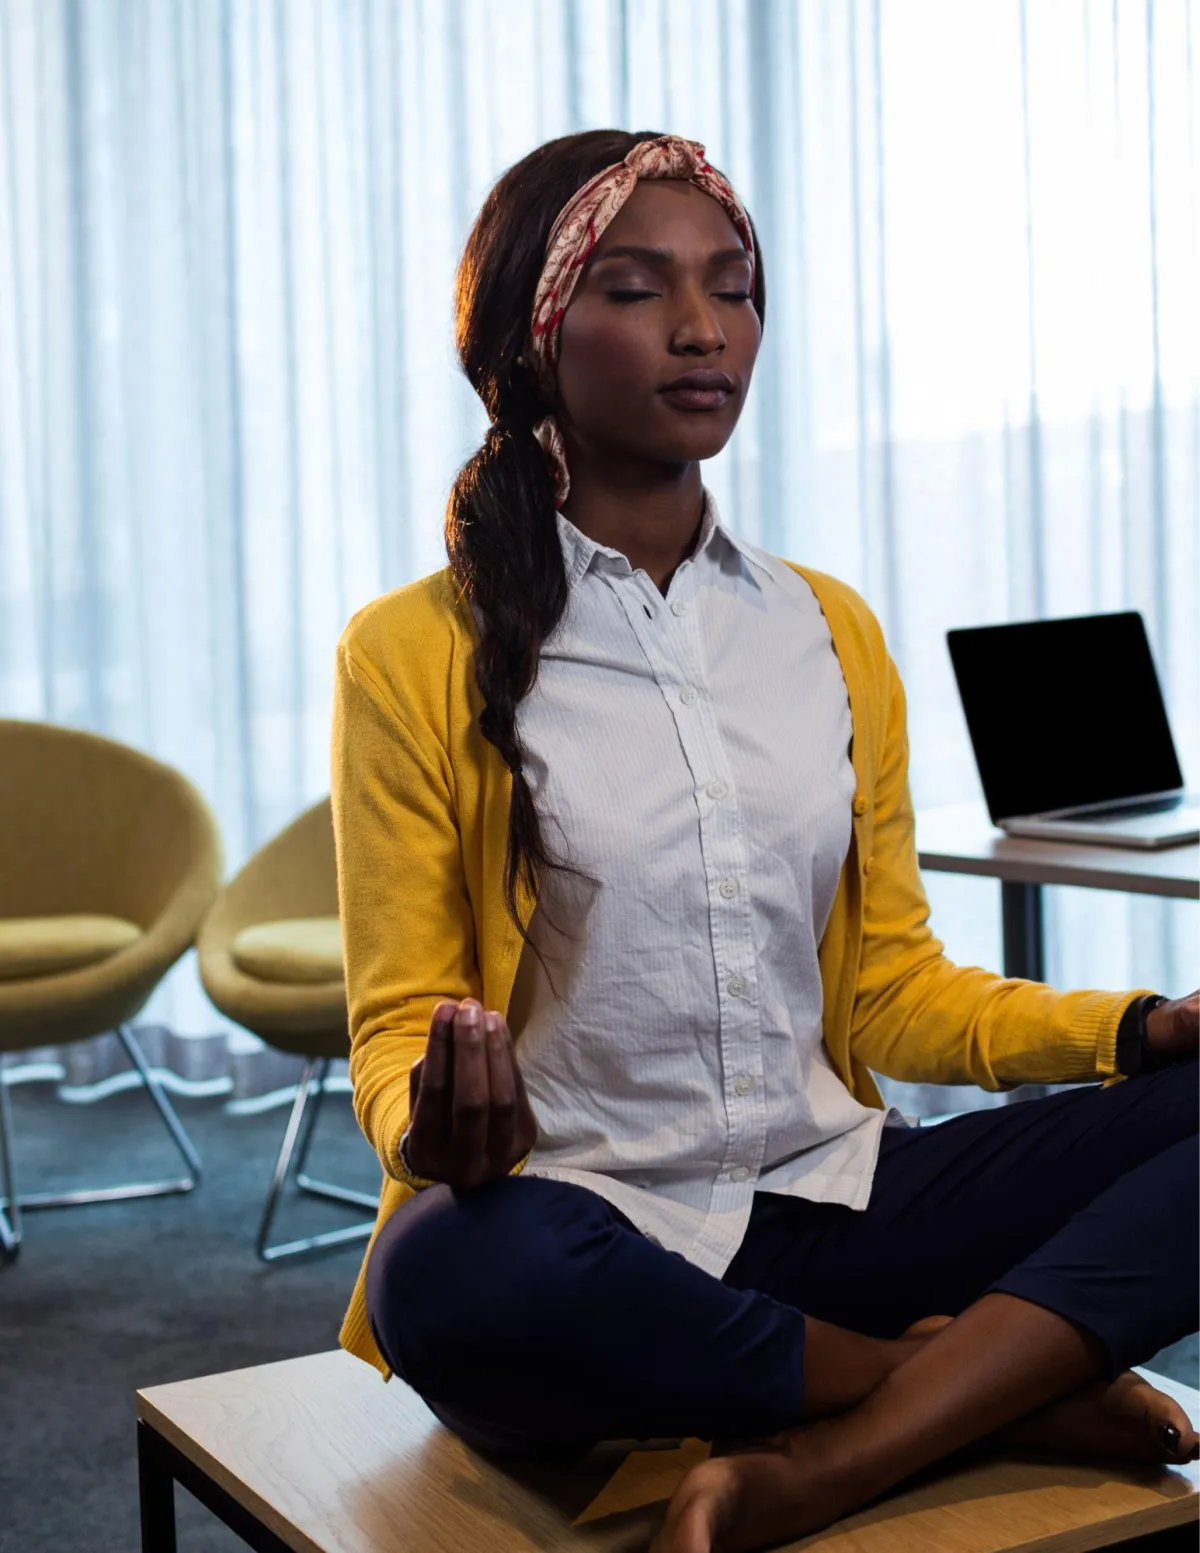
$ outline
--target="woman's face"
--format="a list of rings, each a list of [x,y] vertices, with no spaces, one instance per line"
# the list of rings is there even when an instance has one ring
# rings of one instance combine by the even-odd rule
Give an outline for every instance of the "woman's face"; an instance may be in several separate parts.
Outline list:
[[[724,447],[735,427],[748,390],[762,334],[750,295],[750,262],[725,209],[694,185],[682,180],[642,180],[602,235],[579,278],[562,322],[557,395],[566,412],[564,431],[591,452],[628,453],[676,464],[710,458]],[[678,378],[696,371],[725,374],[729,386],[698,401],[665,389]]]

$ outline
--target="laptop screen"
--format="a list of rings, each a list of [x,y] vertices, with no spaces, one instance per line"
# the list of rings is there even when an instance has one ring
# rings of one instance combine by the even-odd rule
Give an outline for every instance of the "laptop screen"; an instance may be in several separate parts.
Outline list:
[[[991,820],[995,820],[1179,789],[1183,781],[1141,614],[1129,612],[951,630],[947,642]]]

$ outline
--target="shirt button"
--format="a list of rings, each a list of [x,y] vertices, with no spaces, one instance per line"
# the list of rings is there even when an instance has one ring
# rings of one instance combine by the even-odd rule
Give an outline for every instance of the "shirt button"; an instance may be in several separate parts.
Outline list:
[[[750,1094],[753,1091],[755,1084],[753,1077],[749,1075],[744,1074],[738,1076],[735,1081],[734,1086],[736,1094],[743,1096]]]
[[[729,1174],[731,1181],[739,1183],[746,1181],[750,1175],[750,1170],[744,1166],[737,1166],[730,1170]]]
[[[740,976],[732,976],[727,983],[727,991],[734,996],[741,996],[746,990],[746,980]]]
[[[853,801],[853,813],[857,816],[864,814],[867,808],[867,801],[865,797],[861,795],[856,795]]]
[[[673,614],[677,616],[683,615],[686,610],[686,604],[679,600],[676,600],[671,603],[670,607]]]
[[[739,886],[737,880],[732,877],[728,877],[722,881],[720,888],[720,894],[727,900],[732,899],[737,895]]]
[[[714,799],[720,799],[727,795],[728,789],[727,785],[723,780],[717,779],[708,783],[706,790],[708,795]]]
[[[681,690],[679,700],[686,706],[690,707],[697,701],[698,692],[694,687],[688,686]]]

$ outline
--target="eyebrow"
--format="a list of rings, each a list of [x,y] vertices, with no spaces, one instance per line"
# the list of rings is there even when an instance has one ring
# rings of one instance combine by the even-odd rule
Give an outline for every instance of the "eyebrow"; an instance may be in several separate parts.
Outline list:
[[[659,246],[617,245],[593,256],[591,263],[595,264],[611,258],[628,257],[639,259],[654,265],[665,266],[673,262],[676,256],[673,250]],[[740,260],[749,263],[749,256],[743,247],[718,251],[708,256],[707,262],[710,267]]]

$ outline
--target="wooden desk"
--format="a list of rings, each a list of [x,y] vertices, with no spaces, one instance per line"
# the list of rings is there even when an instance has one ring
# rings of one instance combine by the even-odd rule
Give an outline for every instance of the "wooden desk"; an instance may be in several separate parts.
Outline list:
[[[576,1466],[506,1463],[474,1453],[438,1423],[412,1391],[397,1379],[386,1385],[363,1363],[337,1351],[142,1390],[138,1394],[143,1553],[175,1553],[173,1485],[178,1480],[260,1553],[631,1553],[646,1549],[674,1489],[708,1447],[695,1440],[657,1450],[605,1445]],[[870,1508],[790,1547],[841,1553],[1076,1553],[1160,1534],[1192,1540],[1200,1499],[1200,1472],[1195,1464],[1181,1469],[1065,1464],[982,1452],[972,1463],[925,1476]],[[1195,1418],[1200,1395],[1157,1376]]]
[[[922,869],[992,877],[1001,881],[1002,897],[1004,975],[1045,981],[1041,891],[1044,885],[1057,884],[1194,900],[1200,897],[1200,846],[1191,844],[1154,851],[1008,836],[993,826],[982,802],[919,811],[915,819],[919,863]]]

